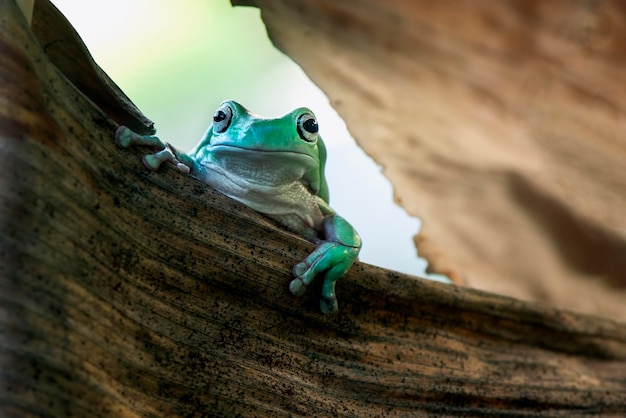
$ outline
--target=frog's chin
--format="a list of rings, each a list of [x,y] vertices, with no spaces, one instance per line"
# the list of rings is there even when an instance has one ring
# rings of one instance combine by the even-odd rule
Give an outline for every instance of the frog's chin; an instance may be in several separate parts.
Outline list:
[[[235,146],[227,146],[221,145],[212,149],[212,164],[218,166],[232,178],[244,180],[251,184],[274,187],[300,180],[306,173],[319,165],[317,159],[308,154],[291,150],[260,150]]]
[[[218,189],[231,189],[243,194],[248,190],[253,190],[261,193],[270,194],[282,193],[283,187],[289,187],[295,183],[302,183],[306,173],[318,166],[317,160],[311,155],[290,150],[259,150],[233,146],[219,145],[211,149],[212,159],[202,162],[203,166],[213,172],[219,180],[219,184],[213,186]]]

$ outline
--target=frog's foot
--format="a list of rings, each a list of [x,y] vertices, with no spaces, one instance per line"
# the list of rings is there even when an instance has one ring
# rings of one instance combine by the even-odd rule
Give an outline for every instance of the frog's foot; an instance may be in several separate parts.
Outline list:
[[[118,147],[123,148],[129,148],[135,146],[150,146],[161,150],[166,148],[166,144],[161,141],[157,136],[148,136],[140,135],[125,126],[119,126],[115,133],[115,141]]]
[[[175,165],[178,170],[186,174],[190,173],[190,167],[182,163],[177,159],[169,147],[162,150],[152,154],[148,154],[143,156],[142,161],[144,165],[147,168],[155,172],[164,162],[170,162]]]
[[[137,134],[125,126],[119,126],[115,133],[115,141],[119,148],[128,148],[134,146],[150,146],[159,150],[154,153],[145,155],[142,159],[143,164],[150,170],[155,171],[165,162],[172,162],[180,172],[186,173],[190,173],[190,167],[179,160],[174,153],[168,144],[164,143],[156,136],[145,136]]]
[[[348,246],[337,242],[329,242],[327,241],[318,246],[307,258],[293,267],[293,273],[295,277],[291,282],[289,287],[292,294],[299,296],[303,294],[308,286],[318,274],[325,273],[320,304],[320,308],[324,314],[335,313],[338,309],[338,305],[335,293],[335,284],[337,280],[347,272],[356,259],[360,248]]]

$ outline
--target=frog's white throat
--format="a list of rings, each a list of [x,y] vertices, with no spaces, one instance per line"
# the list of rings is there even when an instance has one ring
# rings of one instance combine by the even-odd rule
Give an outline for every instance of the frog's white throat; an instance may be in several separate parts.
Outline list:
[[[308,184],[303,180],[305,173],[318,163],[311,156],[293,152],[270,151],[266,152],[250,152],[244,156],[236,150],[234,153],[220,153],[219,158],[203,161],[201,170],[196,175],[221,193],[277,220],[290,218],[288,227],[298,233],[310,228],[316,229],[324,220],[318,204],[319,197],[308,188]]]
[[[208,161],[203,161],[203,165],[212,170],[219,172],[228,177],[234,182],[257,191],[270,194],[279,193],[281,188],[296,182],[303,182],[306,173],[318,166],[319,162],[309,154],[301,153],[290,150],[286,151],[278,150],[261,150],[221,145],[212,148],[212,158]]]

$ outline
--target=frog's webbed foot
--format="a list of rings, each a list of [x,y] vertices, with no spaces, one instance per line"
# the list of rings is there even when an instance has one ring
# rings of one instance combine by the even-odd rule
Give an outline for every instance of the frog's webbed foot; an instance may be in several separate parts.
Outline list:
[[[145,136],[137,134],[125,126],[119,126],[115,133],[115,141],[119,148],[129,148],[135,146],[149,146],[159,150],[151,154],[144,155],[142,159],[143,164],[150,170],[155,171],[165,162],[172,162],[178,170],[184,173],[190,173],[190,166],[180,161],[176,154],[178,154],[175,149],[168,144],[163,142],[157,136]]]
[[[320,245],[303,261],[295,265],[293,269],[293,273],[295,277],[291,282],[289,287],[291,292],[295,295],[299,296],[303,294],[307,287],[318,274],[325,272],[320,303],[320,307],[323,313],[327,314],[336,312],[338,309],[338,304],[335,293],[335,282],[346,273],[357,258],[359,248],[351,247],[335,242],[325,242]]]
[[[338,304],[335,292],[335,282],[346,273],[357,258],[361,245],[360,237],[349,223],[339,216],[335,215],[325,221],[324,228],[328,240],[323,242],[304,260],[293,267],[293,273],[295,277],[291,282],[289,288],[292,294],[299,296],[303,294],[308,286],[318,274],[325,273],[320,302],[320,308],[324,314],[335,313],[338,309]]]

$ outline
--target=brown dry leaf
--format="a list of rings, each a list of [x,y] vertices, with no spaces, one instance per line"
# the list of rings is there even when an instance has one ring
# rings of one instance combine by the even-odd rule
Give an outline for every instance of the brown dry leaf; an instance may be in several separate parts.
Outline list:
[[[462,1],[352,0],[345,1],[317,0],[291,2],[260,0],[235,2],[258,5],[274,44],[295,60],[327,94],[359,144],[381,165],[393,184],[399,201],[411,214],[422,217],[424,228],[417,240],[419,254],[430,260],[432,269],[473,287],[626,321],[626,29],[626,3],[619,1],[557,0]]]

